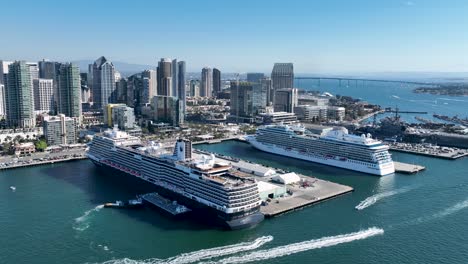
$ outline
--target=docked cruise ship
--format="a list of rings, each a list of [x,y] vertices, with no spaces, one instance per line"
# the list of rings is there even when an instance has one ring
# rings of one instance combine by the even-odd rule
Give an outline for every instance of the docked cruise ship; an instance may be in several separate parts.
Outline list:
[[[258,128],[255,136],[249,136],[245,139],[254,147],[263,151],[318,163],[381,176],[394,173],[394,164],[388,151],[389,147],[378,140],[373,139],[368,135],[357,136],[349,134],[347,128],[337,127],[330,131],[325,132],[320,135],[312,133],[300,125],[291,126],[287,125],[271,125]]]
[[[169,150],[160,144],[150,142],[145,143],[138,138],[116,129],[106,131],[101,135],[96,135],[90,144],[87,155],[97,166],[114,169],[144,180],[153,184],[159,193],[188,207],[195,213],[199,213],[210,222],[214,219],[231,229],[239,229],[254,225],[262,221],[264,217],[260,210],[261,201],[256,180],[235,170],[228,164],[216,161],[214,156],[201,156],[196,159],[192,157],[192,150],[191,141],[178,139],[173,150]]]

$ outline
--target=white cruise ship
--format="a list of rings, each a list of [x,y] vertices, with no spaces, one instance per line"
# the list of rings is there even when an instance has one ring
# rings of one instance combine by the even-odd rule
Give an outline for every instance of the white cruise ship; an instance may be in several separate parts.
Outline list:
[[[97,165],[102,168],[110,168],[141,179],[154,184],[155,188],[159,193],[188,207],[195,213],[199,213],[205,219],[223,224],[232,229],[245,228],[256,224],[263,220],[263,214],[259,211],[261,203],[256,180],[231,168],[229,164],[217,162],[214,156],[202,156],[197,159],[192,158],[192,149],[191,142],[186,140],[178,140],[171,152],[161,145],[150,142],[146,144],[138,138],[121,131],[116,129],[107,131],[100,135],[95,136],[90,144],[87,156]]]
[[[368,135],[357,136],[349,134],[346,128],[338,127],[321,135],[313,134],[300,125],[291,126],[287,125],[271,125],[258,128],[255,136],[248,136],[246,139],[252,146],[262,151],[328,165],[381,176],[394,173],[394,164],[388,151],[389,147],[378,140],[373,139]]]

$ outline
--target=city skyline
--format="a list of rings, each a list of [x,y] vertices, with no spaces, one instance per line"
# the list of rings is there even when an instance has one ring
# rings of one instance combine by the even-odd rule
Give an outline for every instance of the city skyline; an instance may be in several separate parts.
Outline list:
[[[468,64],[461,60],[466,51],[468,39],[462,32],[468,21],[465,15],[468,5],[460,1],[441,3],[437,1],[393,1],[389,3],[376,3],[362,0],[355,2],[333,1],[325,3],[310,3],[303,1],[292,1],[287,5],[260,1],[253,3],[238,1],[234,3],[223,3],[215,8],[217,12],[208,12],[206,7],[213,6],[212,0],[199,3],[183,2],[184,9],[177,4],[165,2],[139,4],[119,2],[111,6],[100,3],[83,2],[64,5],[54,1],[30,2],[26,5],[11,2],[4,6],[3,20],[8,21],[22,13],[23,19],[11,27],[5,28],[5,36],[9,36],[9,41],[2,43],[3,60],[21,59],[28,61],[38,61],[45,58],[55,61],[73,61],[96,58],[103,55],[113,61],[155,66],[160,57],[181,57],[189,62],[187,72],[197,72],[205,66],[221,68],[224,72],[269,72],[272,64],[279,61],[294,62],[297,73],[416,72],[462,72],[468,70]],[[41,20],[41,31],[31,28],[38,14],[57,18],[52,20]],[[150,30],[165,34],[145,34],[145,39],[136,41],[124,36],[135,36]],[[94,40],[78,44],[75,40],[77,36]],[[183,14],[178,20],[168,19],[176,12]],[[114,30],[105,31],[99,30],[100,26]],[[237,19],[236,14],[242,14],[242,20]],[[98,45],[102,41],[113,45]],[[190,41],[176,41],[183,38]],[[151,19],[157,14],[159,19]],[[167,39],[175,40],[168,44]],[[40,39],[52,40],[46,42]]]

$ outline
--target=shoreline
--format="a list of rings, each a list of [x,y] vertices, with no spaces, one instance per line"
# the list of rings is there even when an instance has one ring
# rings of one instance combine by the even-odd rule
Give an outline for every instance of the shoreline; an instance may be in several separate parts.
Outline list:
[[[16,156],[7,156],[0,158],[0,170],[8,170],[12,169],[28,167],[44,165],[71,161],[87,159],[85,154],[85,150],[81,149],[76,150],[70,150],[62,152],[49,153],[45,153],[41,152],[35,153],[30,156],[14,157]]]
[[[20,164],[9,165],[0,167],[0,170],[8,170],[20,168],[36,166],[52,164],[57,163],[67,162],[79,160],[88,159],[86,156],[82,156],[78,157],[74,157],[61,159],[42,161],[32,163]]]

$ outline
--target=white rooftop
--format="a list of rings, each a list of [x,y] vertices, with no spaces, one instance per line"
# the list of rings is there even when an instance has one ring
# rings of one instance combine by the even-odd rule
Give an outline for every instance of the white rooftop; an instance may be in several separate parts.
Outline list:
[[[273,179],[279,182],[281,182],[285,184],[290,184],[298,182],[301,180],[299,176],[296,173],[292,172],[290,173],[288,173],[275,176]]]
[[[281,187],[278,186],[267,182],[261,181],[257,181],[257,183],[258,189],[260,193],[265,192],[269,192]]]

